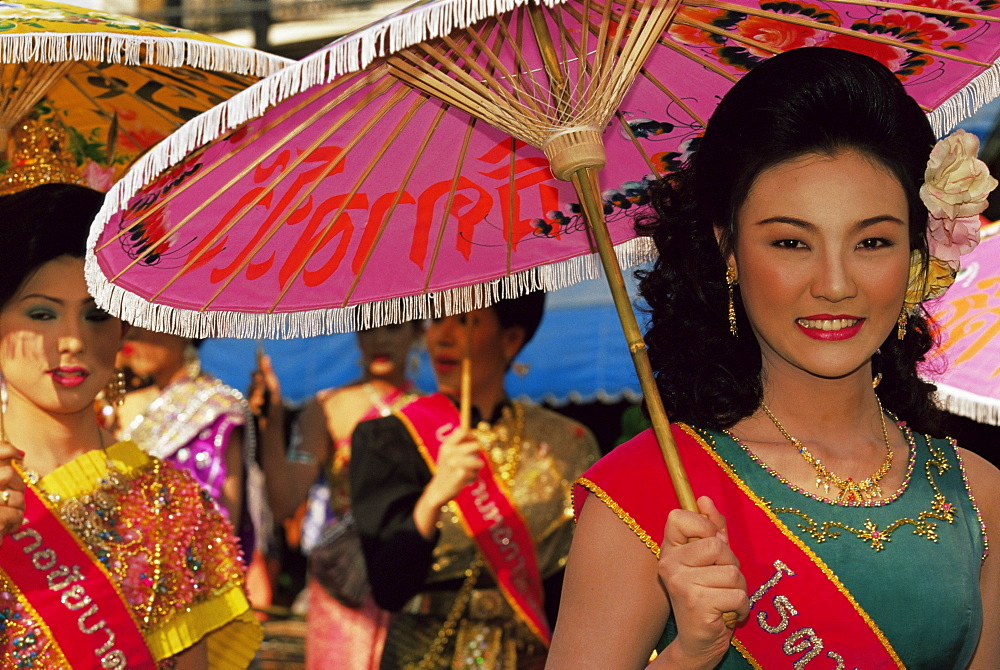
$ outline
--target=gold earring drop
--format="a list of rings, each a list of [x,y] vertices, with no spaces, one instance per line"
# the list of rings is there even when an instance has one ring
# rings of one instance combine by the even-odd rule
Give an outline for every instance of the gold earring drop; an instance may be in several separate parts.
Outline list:
[[[897,340],[903,340],[906,334],[908,315],[905,306],[901,311],[897,321]]]
[[[734,267],[727,267],[726,274],[726,280],[728,295],[728,312],[729,328],[732,336],[737,338],[738,334],[734,303],[733,288],[737,283],[737,273]]]
[[[126,392],[126,383],[124,371],[119,368],[115,370],[115,374],[107,384],[104,393],[106,403],[110,406],[119,407],[124,403]]]

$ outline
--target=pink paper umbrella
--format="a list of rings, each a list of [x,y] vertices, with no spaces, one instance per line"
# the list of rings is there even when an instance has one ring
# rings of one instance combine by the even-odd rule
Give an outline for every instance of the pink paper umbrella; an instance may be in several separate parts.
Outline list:
[[[945,296],[931,305],[930,311],[939,330],[940,345],[923,370],[924,375],[938,386],[937,396],[942,407],[951,412],[987,424],[1000,425],[1000,224],[993,224],[982,229],[983,238],[979,245],[963,259],[963,268]]]
[[[649,250],[621,211],[643,203],[645,178],[669,170],[693,147],[716,102],[740,76],[769,55],[800,46],[821,45],[868,52],[892,69],[943,130],[995,95],[1000,38],[1000,11],[993,0],[964,1],[942,10],[939,0],[921,0],[919,5],[843,0],[835,2],[748,0],[499,0],[439,0],[417,4],[333,44],[227,102],[176,141],[165,145],[124,179],[95,225],[88,262],[92,290],[99,303],[133,323],[193,335],[279,336],[313,334],[471,309],[526,290],[558,288],[596,273],[595,248],[607,276],[656,432],[682,505],[696,507],[670,436],[640,332],[622,280],[620,265],[647,258]]]

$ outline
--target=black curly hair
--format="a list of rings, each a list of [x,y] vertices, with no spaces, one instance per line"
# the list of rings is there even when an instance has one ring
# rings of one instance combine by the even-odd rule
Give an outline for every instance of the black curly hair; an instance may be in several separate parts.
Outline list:
[[[0,196],[0,306],[6,305],[22,285],[36,270],[49,261],[65,255],[83,259],[90,226],[105,199],[101,193],[87,187],[69,184],[54,183],[36,186],[13,194]]]
[[[639,234],[652,236],[660,255],[652,270],[639,273],[641,294],[649,306],[651,326],[645,337],[661,397],[671,419],[710,428],[727,428],[756,411],[762,400],[761,352],[739,299],[735,299],[739,338],[731,337],[727,315],[726,258],[735,247],[737,213],[758,175],[770,167],[808,153],[831,155],[848,148],[874,159],[900,181],[909,202],[910,248],[926,251],[925,231],[927,212],[918,195],[935,137],[926,116],[891,72],[872,58],[843,50],[813,47],[792,50],[763,62],[734,85],[713,114],[696,152],[680,170],[661,179],[652,188],[653,211],[636,223]],[[910,318],[906,338],[898,340],[894,331],[881,346],[873,366],[884,377],[877,391],[885,407],[901,416],[918,430],[933,431],[941,417],[930,396],[935,387],[917,377],[916,365],[934,344],[923,310]]]

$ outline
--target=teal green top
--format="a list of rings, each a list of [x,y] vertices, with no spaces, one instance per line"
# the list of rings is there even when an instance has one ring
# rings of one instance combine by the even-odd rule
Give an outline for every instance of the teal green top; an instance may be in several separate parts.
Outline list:
[[[902,486],[890,499],[866,506],[823,500],[782,480],[727,433],[698,431],[756,495],[765,501],[778,518],[828,565],[885,634],[908,669],[937,670],[966,668],[970,662],[983,624],[979,580],[981,562],[985,554],[985,537],[981,518],[972,499],[953,441],[915,436],[903,424],[899,424],[910,443],[909,470]],[[727,670],[751,666],[733,646],[719,667]],[[658,648],[662,649],[675,634],[672,618]]]

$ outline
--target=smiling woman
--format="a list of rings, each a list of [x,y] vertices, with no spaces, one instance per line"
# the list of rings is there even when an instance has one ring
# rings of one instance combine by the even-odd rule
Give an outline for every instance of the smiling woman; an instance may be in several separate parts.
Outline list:
[[[0,520],[6,521],[11,509],[23,507],[24,523],[0,543],[0,601],[6,613],[0,635],[0,657],[7,664],[28,668],[240,668],[250,663],[261,634],[243,592],[243,565],[230,528],[189,475],[140,451],[133,442],[117,442],[99,427],[93,401],[115,378],[114,363],[128,326],[96,307],[85,284],[83,254],[87,230],[103,199],[99,193],[83,187],[52,183],[0,198],[0,369],[6,401],[0,411],[0,487]],[[20,457],[11,471],[9,444],[17,445]]]
[[[653,314],[646,342],[665,406],[702,515],[680,510],[656,443],[648,432],[619,447],[578,480],[574,498],[579,520],[568,560],[562,604],[547,668],[644,668],[655,649],[651,668],[798,668],[817,658],[833,667],[996,668],[1000,660],[1000,561],[986,553],[985,530],[1000,522],[1000,471],[949,440],[931,437],[939,412],[932,402],[933,386],[918,379],[915,366],[934,345],[921,302],[948,286],[963,247],[976,245],[959,219],[979,213],[995,183],[989,176],[948,182],[937,173],[981,176],[982,168],[960,134],[935,145],[927,118],[889,70],[865,56],[833,49],[805,48],[779,54],[757,66],[729,91],[711,118],[698,150],[682,170],[661,180],[654,198],[656,217],[644,223],[661,256],[640,286]],[[939,207],[943,193],[953,209]]]

